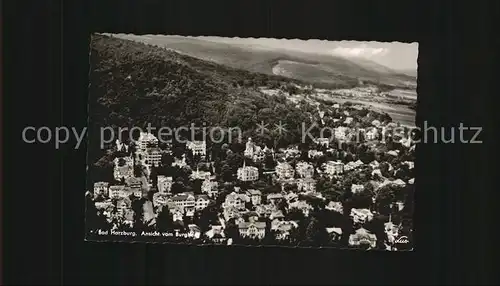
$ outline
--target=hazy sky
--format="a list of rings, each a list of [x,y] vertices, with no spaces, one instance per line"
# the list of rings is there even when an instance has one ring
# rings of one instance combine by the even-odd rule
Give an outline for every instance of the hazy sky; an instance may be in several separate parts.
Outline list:
[[[197,37],[191,37],[230,44],[250,46],[261,49],[285,49],[306,52],[349,57],[358,57],[371,60],[378,63],[395,70],[413,71],[416,73],[417,69],[418,47],[418,43],[382,42],[339,41],[314,40],[284,39],[262,38],[239,38],[237,37],[231,38],[208,36],[201,36]],[[133,35],[130,34],[126,36],[138,38],[146,38],[165,37],[165,35]],[[171,35],[166,37],[185,37],[183,36],[175,36]]]
[[[274,49],[278,48],[295,50],[307,52],[336,55],[347,57],[359,57],[368,59],[396,70],[417,70],[418,43],[380,42],[339,41],[337,42],[322,40],[277,39],[261,38],[236,38],[206,37],[196,37],[213,41],[228,43],[249,45],[260,48]]]

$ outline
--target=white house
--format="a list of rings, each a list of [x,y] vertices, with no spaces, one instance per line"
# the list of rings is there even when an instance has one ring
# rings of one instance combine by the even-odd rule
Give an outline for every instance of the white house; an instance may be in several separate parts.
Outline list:
[[[360,209],[352,208],[351,211],[350,215],[355,223],[360,223],[362,224],[371,221],[373,218],[373,213],[368,209]]]
[[[214,198],[217,197],[218,191],[218,182],[214,181],[212,181],[209,179],[205,179],[202,184],[201,188],[202,192],[203,193],[207,194],[210,198]]]
[[[242,196],[242,194],[239,194],[235,192],[232,192],[226,196],[225,201],[223,204],[223,208],[228,208],[233,207],[241,210],[244,209],[245,209],[245,205],[247,196]]]
[[[334,135],[336,139],[343,140],[346,138],[346,135],[348,128],[344,127],[337,127],[336,129],[335,127]]]
[[[157,178],[157,187],[159,192],[165,194],[170,194],[173,183],[173,178],[171,177],[167,177],[162,175],[158,175]]]
[[[264,222],[243,222],[245,223],[240,223],[238,226],[241,237],[257,238],[261,239],[264,238],[265,234],[266,223]]]
[[[357,246],[365,244],[372,248],[376,247],[377,238],[375,234],[370,233],[370,232],[363,228],[361,228],[357,230],[356,229],[355,233],[350,235],[349,240],[349,245],[353,246]]]
[[[331,200],[325,208],[328,210],[334,211],[339,213],[343,214],[344,209],[343,208],[343,204],[340,202],[332,201]]]
[[[328,161],[326,164],[325,172],[330,175],[342,174],[344,171],[344,165],[342,162],[338,161]]]
[[[308,178],[313,177],[314,173],[314,166],[306,162],[298,162],[296,165],[296,171],[299,176],[303,178]]]
[[[189,141],[186,146],[190,151],[191,149],[192,154],[195,155],[205,156],[206,154],[206,142],[204,141]]]
[[[148,148],[147,150],[143,152],[143,156],[144,156],[143,160],[143,164],[147,166],[148,168],[155,167],[159,166],[161,162],[162,154],[160,149],[158,148]]]
[[[244,161],[243,167],[238,168],[237,173],[237,178],[242,181],[254,181],[258,180],[259,176],[259,172],[258,168],[251,166],[246,166]]]
[[[267,195],[267,202],[269,203],[273,203],[273,204],[277,202],[279,200],[284,198],[284,196],[280,193],[272,193]]]
[[[314,143],[324,146],[327,148],[329,148],[330,138],[315,138],[314,141]]]
[[[202,210],[208,206],[210,201],[207,195],[199,195],[196,197],[195,208],[197,210]]]
[[[323,156],[323,152],[321,151],[313,150],[309,150],[308,153],[308,158],[315,158]]]
[[[299,191],[306,192],[314,192],[316,189],[316,180],[315,180],[311,178],[306,178],[302,179],[297,179],[297,187]]]
[[[94,183],[94,195],[102,195],[107,196],[108,194],[109,183],[107,182],[98,182]]]
[[[295,173],[294,169],[293,168],[289,163],[283,162],[279,162],[276,167],[275,169],[276,173],[280,179],[289,179],[294,177]]]
[[[378,136],[378,130],[375,128],[371,128],[371,129],[364,133],[366,141],[367,140],[375,140]]]
[[[174,204],[182,209],[184,209],[190,208],[194,209],[196,202],[195,196],[191,193],[181,193],[176,195],[169,199],[171,200]]]
[[[354,194],[358,193],[364,190],[364,186],[360,184],[352,184],[351,187],[351,192]]]
[[[265,151],[259,146],[254,143],[251,138],[248,138],[248,140],[246,144],[246,148],[243,155],[251,159],[255,162],[262,161],[265,157]]]
[[[247,195],[250,197],[251,201],[254,206],[262,204],[261,203],[261,197],[262,195],[260,190],[257,190],[251,189],[247,191]]]
[[[147,148],[154,148],[158,146],[158,140],[153,134],[146,132],[141,132],[139,138],[137,142],[138,144],[139,149],[142,151],[146,151]]]
[[[211,173],[207,171],[201,171],[197,168],[196,170],[192,172],[190,177],[192,181],[193,180],[198,180],[196,179],[203,180],[210,179],[211,177]]]
[[[112,198],[123,198],[128,196],[128,194],[126,191],[126,186],[122,185],[114,185],[109,187],[109,197]]]
[[[114,169],[113,173],[115,180],[119,181],[123,179],[128,179],[129,177],[133,177],[133,162],[132,158],[128,157],[118,157],[114,159]]]

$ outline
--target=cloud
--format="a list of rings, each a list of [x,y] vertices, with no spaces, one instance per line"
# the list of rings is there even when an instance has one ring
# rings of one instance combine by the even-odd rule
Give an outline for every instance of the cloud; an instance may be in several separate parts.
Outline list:
[[[389,50],[385,48],[376,48],[368,47],[364,44],[357,47],[338,47],[332,50],[331,51],[332,54],[340,56],[349,57],[360,57],[369,58],[373,56],[382,55],[386,54]]]

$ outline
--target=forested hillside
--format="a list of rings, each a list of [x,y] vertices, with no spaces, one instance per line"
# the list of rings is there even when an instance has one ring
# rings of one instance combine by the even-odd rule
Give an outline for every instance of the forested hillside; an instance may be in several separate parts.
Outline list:
[[[278,118],[291,121],[289,127],[301,121],[305,115],[283,97],[265,95],[257,91],[258,86],[282,86],[297,81],[282,77],[255,73],[226,67],[141,43],[100,35],[93,35],[91,43],[89,101],[89,163],[94,162],[103,154],[99,149],[99,128],[109,126],[113,128],[138,126],[143,127],[149,123],[155,127],[166,126],[173,128],[194,124],[199,127],[204,122],[208,126],[237,126],[250,132],[261,119],[272,123]]]

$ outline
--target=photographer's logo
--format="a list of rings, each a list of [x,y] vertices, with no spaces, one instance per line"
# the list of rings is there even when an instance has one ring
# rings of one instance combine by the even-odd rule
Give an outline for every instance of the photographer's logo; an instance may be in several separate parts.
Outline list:
[[[408,237],[406,236],[402,236],[398,238],[395,241],[395,243],[400,244],[408,244],[409,242]]]

